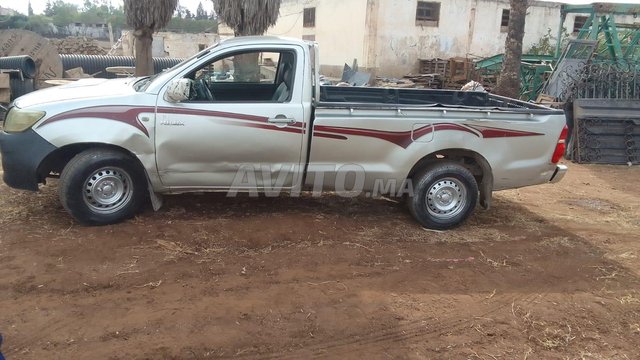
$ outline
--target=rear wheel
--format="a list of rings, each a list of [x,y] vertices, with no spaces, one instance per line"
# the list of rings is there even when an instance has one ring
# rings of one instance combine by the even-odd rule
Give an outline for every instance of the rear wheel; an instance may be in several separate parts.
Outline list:
[[[83,152],[74,157],[63,170],[60,179],[59,197],[63,206],[75,219],[84,224],[91,225],[98,225],[113,224],[133,216],[141,207],[145,198],[145,187],[146,183],[144,173],[136,161],[126,154],[118,151],[107,149],[92,149]]]
[[[427,228],[443,230],[455,227],[464,222],[473,211],[476,205],[478,197],[478,185],[472,173],[461,165],[450,162],[434,163],[414,178],[414,194],[407,199],[410,212],[420,224]]]

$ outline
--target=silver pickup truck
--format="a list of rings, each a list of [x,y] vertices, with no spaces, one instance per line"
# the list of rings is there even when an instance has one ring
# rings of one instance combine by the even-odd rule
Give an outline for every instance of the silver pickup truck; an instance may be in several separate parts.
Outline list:
[[[64,207],[78,222],[95,225],[115,223],[134,215],[149,198],[155,210],[161,206],[163,194],[210,191],[262,193],[270,196],[286,193],[294,196],[303,191],[333,191],[342,196],[391,196],[403,199],[420,225],[442,230],[462,224],[478,204],[488,209],[493,191],[559,181],[567,168],[557,164],[563,154],[566,131],[564,112],[482,92],[356,87],[320,86],[318,72],[318,49],[315,43],[274,37],[241,37],[222,42],[153,77],[106,80],[91,79],[31,93],[16,100],[9,109],[0,138],[5,183],[12,187],[34,191],[49,177],[59,177],[59,196]]]

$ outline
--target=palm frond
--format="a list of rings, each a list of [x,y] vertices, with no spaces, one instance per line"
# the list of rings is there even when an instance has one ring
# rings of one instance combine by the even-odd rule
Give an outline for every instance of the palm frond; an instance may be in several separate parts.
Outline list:
[[[127,24],[137,30],[140,29],[145,29],[154,32],[166,26],[171,19],[179,0],[124,0],[124,9],[126,16]]]
[[[281,0],[212,0],[214,5],[214,9],[220,20],[227,25],[232,28],[237,36],[252,35],[262,35],[267,29],[275,24],[279,16],[279,11]]]

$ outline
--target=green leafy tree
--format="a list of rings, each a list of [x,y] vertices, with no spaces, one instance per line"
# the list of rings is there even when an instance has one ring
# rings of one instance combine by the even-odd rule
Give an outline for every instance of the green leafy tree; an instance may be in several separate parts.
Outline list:
[[[51,0],[47,0],[44,12],[44,15],[48,17],[53,17],[55,14],[53,9],[53,5],[51,2]]]
[[[153,38],[153,33],[167,25],[171,19],[177,5],[178,0],[124,0],[124,6],[127,23],[134,29],[133,34],[136,40],[135,46],[136,62],[135,76],[144,76],[153,74],[152,46]]]
[[[31,1],[29,1],[28,4],[28,16],[32,16],[34,15],[32,6],[31,5]]]
[[[204,9],[202,2],[200,2],[197,8],[196,13],[196,17],[194,17],[198,20],[205,20],[208,18],[208,14],[207,13]]]
[[[10,16],[2,21],[0,21],[0,29],[26,29],[28,26],[28,17],[21,14]]]
[[[63,27],[73,23],[78,15],[78,9],[76,5],[68,3],[64,3],[63,1],[56,1],[52,7],[53,14],[52,18],[53,22],[56,26]]]
[[[53,34],[53,30],[51,26],[51,21],[48,17],[41,15],[28,16],[28,20],[26,28],[28,30],[30,30],[44,36]]]

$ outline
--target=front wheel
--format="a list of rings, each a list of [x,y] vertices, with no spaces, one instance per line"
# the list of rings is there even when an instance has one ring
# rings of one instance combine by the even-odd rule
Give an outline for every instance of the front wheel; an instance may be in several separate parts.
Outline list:
[[[433,229],[444,230],[455,227],[464,222],[473,211],[476,205],[478,197],[478,185],[472,173],[464,167],[456,163],[447,162],[445,163],[435,163],[414,177],[413,195],[407,198],[409,210],[419,223],[425,227]]]
[[[83,152],[74,157],[63,170],[60,177],[59,194],[60,200],[65,209],[79,222],[88,225],[103,225],[116,223],[133,216],[141,207],[145,198],[145,187],[146,183],[144,173],[134,159],[121,152],[108,149],[92,149]]]

